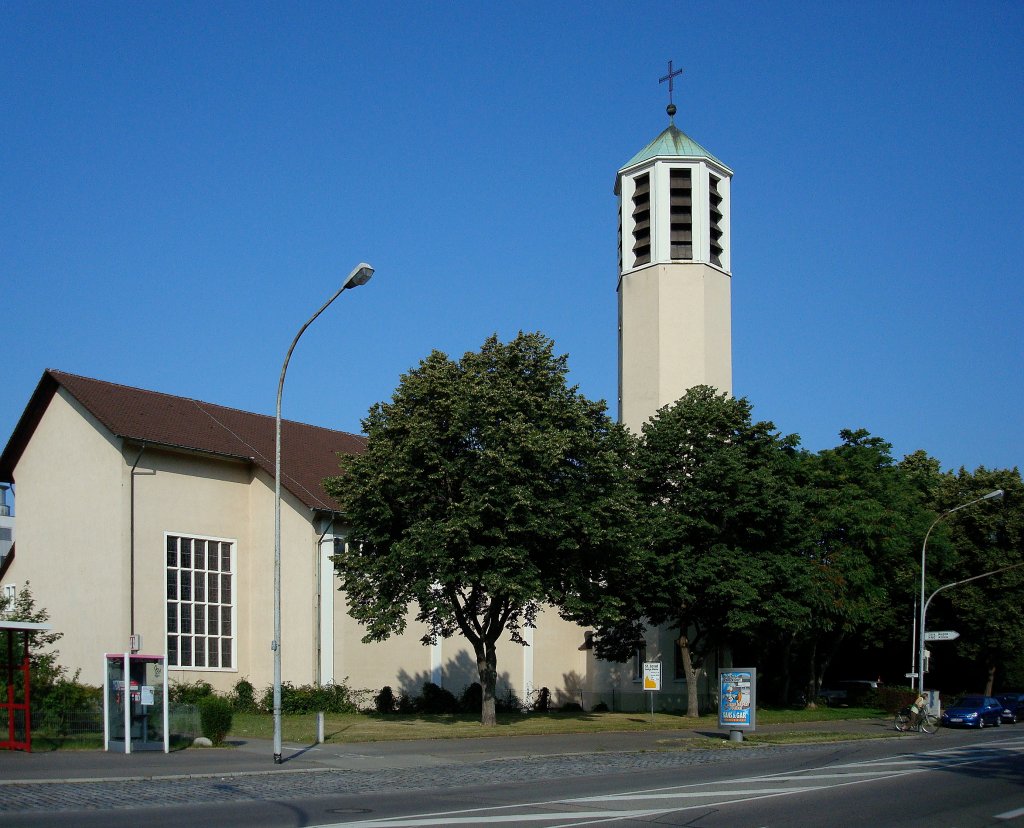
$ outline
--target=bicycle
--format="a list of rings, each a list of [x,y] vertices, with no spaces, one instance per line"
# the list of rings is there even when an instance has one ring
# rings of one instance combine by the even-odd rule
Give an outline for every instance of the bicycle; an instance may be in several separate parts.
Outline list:
[[[930,712],[916,714],[908,707],[896,712],[894,720],[894,728],[899,732],[906,732],[910,730],[932,734],[936,732],[940,723],[939,717]]]

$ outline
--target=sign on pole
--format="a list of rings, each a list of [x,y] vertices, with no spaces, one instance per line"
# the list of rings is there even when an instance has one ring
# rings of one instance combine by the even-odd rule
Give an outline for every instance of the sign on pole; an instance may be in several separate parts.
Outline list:
[[[950,631],[935,631],[925,632],[924,637],[924,641],[951,641],[959,638],[960,634],[956,631]]]
[[[643,690],[660,691],[661,687],[661,668],[662,666],[660,662],[643,662]]]
[[[651,691],[651,707],[652,725],[654,722],[655,712],[654,691],[660,691],[661,685],[661,668],[662,666],[660,662],[643,662],[643,689],[646,691]]]

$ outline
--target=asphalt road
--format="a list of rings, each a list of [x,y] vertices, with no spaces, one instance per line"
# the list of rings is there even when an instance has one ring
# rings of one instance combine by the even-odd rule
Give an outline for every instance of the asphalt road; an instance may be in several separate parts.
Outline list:
[[[414,742],[377,746],[350,746],[366,753],[342,751],[322,756],[296,746],[293,769],[147,777],[123,775],[76,782],[3,782],[0,786],[0,825],[135,826],[344,826],[348,828],[481,825],[538,826],[618,825],[757,826],[1024,826],[1024,727],[978,732],[940,730],[935,736],[911,734],[899,738],[799,746],[728,749],[680,749],[686,743],[648,736],[646,748],[614,750],[630,740],[602,739],[596,742],[568,737],[534,744],[513,740],[469,740],[430,747]],[[220,757],[221,762],[246,759],[242,754]]]

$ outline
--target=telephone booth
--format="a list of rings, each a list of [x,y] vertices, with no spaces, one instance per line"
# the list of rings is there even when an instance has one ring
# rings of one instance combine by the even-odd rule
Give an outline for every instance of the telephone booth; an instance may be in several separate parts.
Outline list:
[[[161,750],[169,753],[169,741],[166,664],[164,655],[146,655],[134,653],[107,654],[104,660],[104,746],[107,751],[129,753],[148,750]]]
[[[0,714],[4,720],[0,726],[6,725],[5,732],[0,734],[0,749],[11,749],[31,751],[31,709],[30,637],[33,633],[49,631],[50,625],[40,623],[0,620],[0,680],[3,692],[0,698]]]

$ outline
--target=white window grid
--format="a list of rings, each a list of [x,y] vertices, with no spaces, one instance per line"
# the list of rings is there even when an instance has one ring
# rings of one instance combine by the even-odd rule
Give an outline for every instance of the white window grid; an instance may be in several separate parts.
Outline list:
[[[236,653],[236,621],[235,584],[236,544],[234,540],[168,533],[166,537],[166,633],[168,668],[199,670],[234,670]]]

